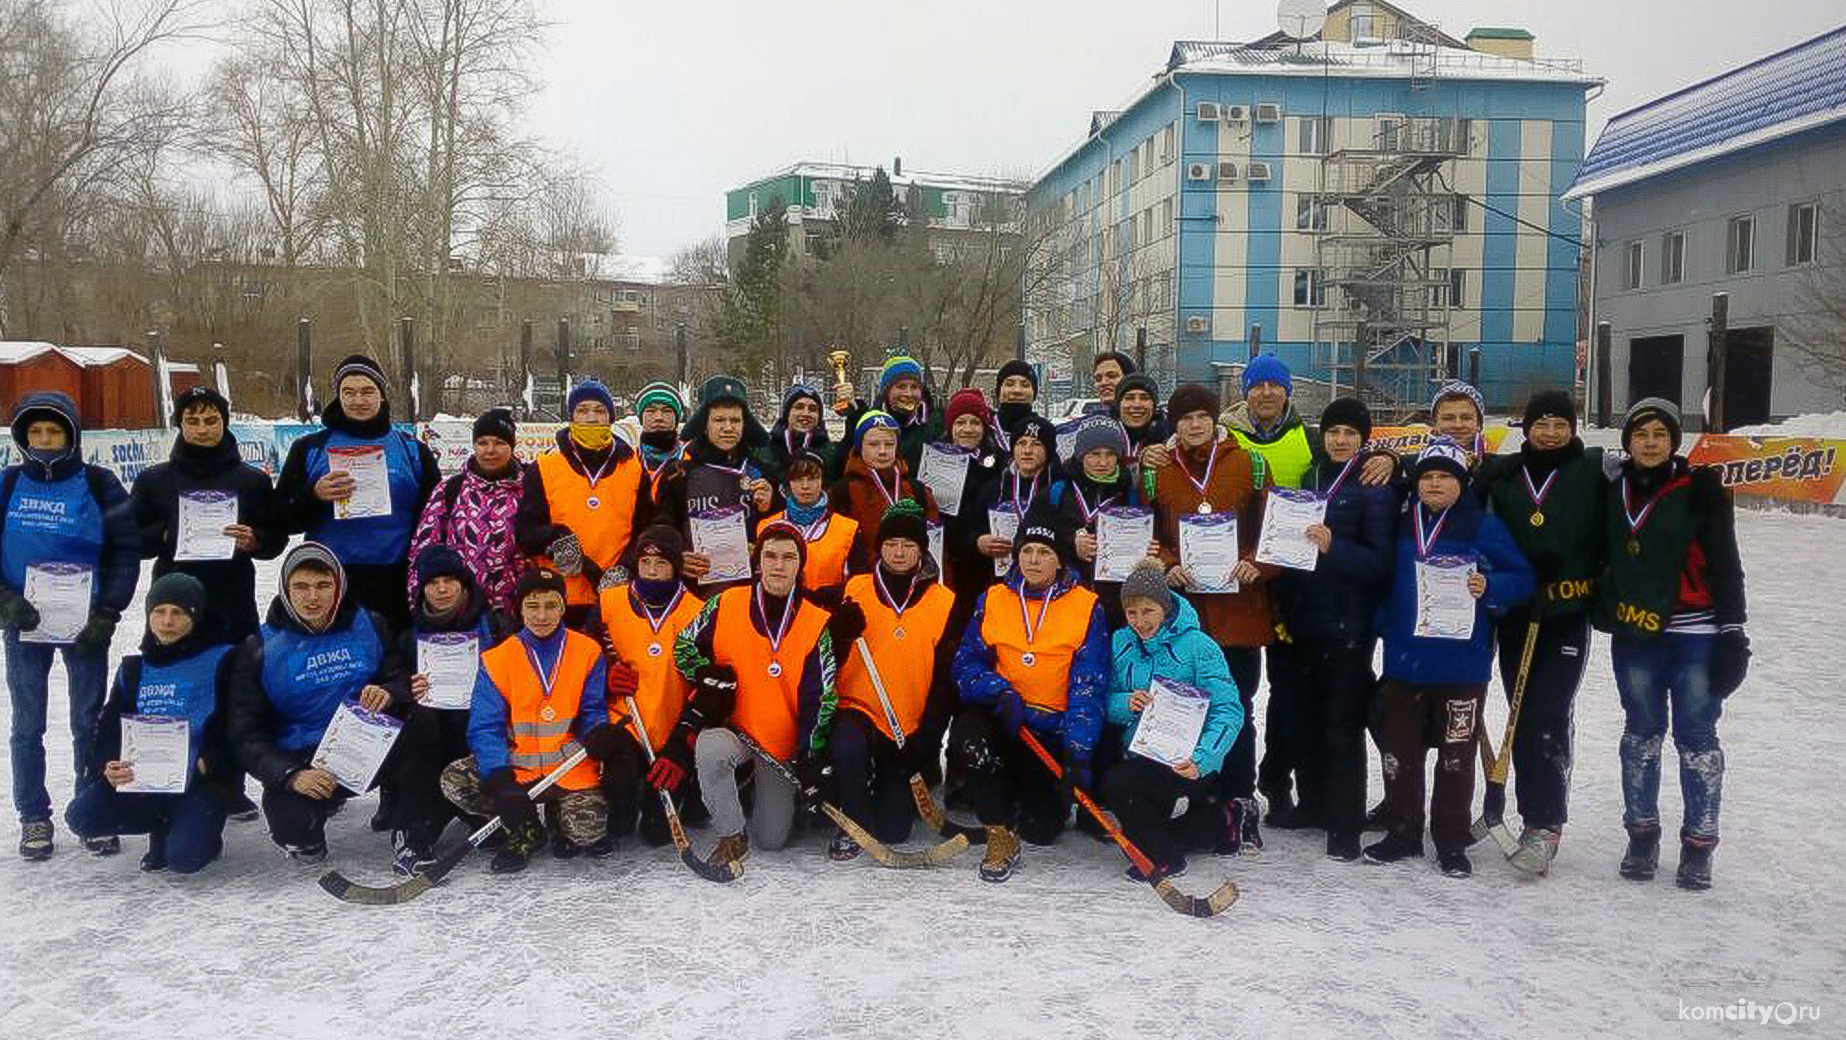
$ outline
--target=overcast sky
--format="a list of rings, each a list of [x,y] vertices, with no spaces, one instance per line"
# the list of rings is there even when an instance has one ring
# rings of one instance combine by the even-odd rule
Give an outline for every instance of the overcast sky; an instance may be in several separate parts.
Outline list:
[[[724,190],[800,159],[887,163],[899,155],[909,169],[1032,177],[1079,138],[1092,110],[1116,106],[1162,66],[1175,38],[1251,40],[1275,28],[1274,0],[939,0],[920,5],[871,0],[679,0],[672,2],[547,1],[542,7],[557,24],[543,72],[548,84],[533,110],[544,136],[573,149],[601,171],[616,209],[623,252],[664,256],[722,230]],[[1535,33],[1540,55],[1579,58],[1609,86],[1590,106],[1590,140],[1609,114],[1846,23],[1846,0],[1414,0],[1400,5],[1458,37],[1475,25],[1520,26]]]

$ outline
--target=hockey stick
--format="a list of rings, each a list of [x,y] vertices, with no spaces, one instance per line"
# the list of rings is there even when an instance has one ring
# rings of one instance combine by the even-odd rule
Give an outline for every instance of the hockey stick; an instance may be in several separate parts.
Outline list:
[[[1165,904],[1180,913],[1198,917],[1214,917],[1238,901],[1240,891],[1234,882],[1227,879],[1208,895],[1202,897],[1185,894],[1172,885],[1169,878],[1152,879],[1155,873],[1154,865],[1127,837],[1093,800],[1088,793],[1073,785],[1072,792],[1079,804],[1101,825],[1108,835],[1149,882]],[[1021,727],[1019,737],[1055,777],[1061,780],[1065,774],[1064,768],[1044,747],[1028,729]]]
[[[682,862],[697,875],[714,882],[727,883],[741,876],[743,869],[741,862],[713,863],[694,854],[669,791],[657,789],[667,819],[674,844],[678,850]],[[628,695],[625,699],[650,768],[656,759],[647,730],[633,695]]]
[[[352,881],[336,870],[326,871],[317,882],[321,889],[344,902],[363,905],[395,905],[413,900],[444,879],[462,860],[502,827],[501,817],[495,816],[468,837],[465,842],[439,857],[429,866],[398,883],[384,886],[369,886]],[[527,797],[534,800],[587,758],[588,752],[579,745],[568,758],[527,791]]]
[[[905,748],[907,741],[868,645],[861,635],[855,644],[865,665],[897,749],[901,753]],[[926,783],[920,773],[913,772],[908,781],[913,801],[922,820],[944,837],[953,837],[954,833],[947,830],[951,825],[942,809],[936,804]]]
[[[1491,836],[1506,857],[1510,859],[1519,849],[1518,839],[1504,823],[1506,781],[1518,721],[1536,644],[1539,622],[1531,619],[1527,626],[1501,746],[1486,777],[1482,816],[1471,825],[1471,845]],[[1487,746],[1483,743],[1483,754]]]
[[[825,801],[819,803],[819,809],[879,864],[896,869],[915,869],[942,865],[952,860],[969,846],[965,836],[956,836],[924,850],[896,850],[880,842],[839,808]],[[803,785],[791,769],[769,753],[741,728],[734,731],[739,740],[796,791],[801,793]]]

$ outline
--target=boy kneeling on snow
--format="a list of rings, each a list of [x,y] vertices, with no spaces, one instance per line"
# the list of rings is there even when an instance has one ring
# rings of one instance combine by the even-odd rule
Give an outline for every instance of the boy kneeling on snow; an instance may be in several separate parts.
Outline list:
[[[1473,759],[1484,694],[1493,664],[1493,617],[1529,599],[1535,588],[1534,572],[1501,522],[1485,510],[1478,496],[1465,493],[1471,477],[1467,452],[1450,440],[1437,437],[1421,452],[1414,466],[1415,494],[1399,523],[1392,587],[1381,609],[1385,680],[1374,701],[1389,815],[1386,837],[1362,850],[1366,862],[1387,863],[1423,855],[1425,732],[1437,735],[1438,760],[1430,809],[1430,829],[1444,874],[1467,877],[1474,778]],[[1474,601],[1471,630],[1462,634],[1451,618],[1438,618],[1435,604],[1442,568],[1467,566],[1466,589]]]

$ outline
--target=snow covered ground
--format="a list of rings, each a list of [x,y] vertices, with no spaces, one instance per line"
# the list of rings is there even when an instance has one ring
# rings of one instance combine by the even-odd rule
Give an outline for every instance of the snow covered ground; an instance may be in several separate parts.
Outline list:
[[[1661,880],[1642,886],[1615,877],[1622,846],[1616,752],[1621,716],[1601,639],[1580,700],[1572,821],[1552,878],[1524,879],[1483,846],[1472,880],[1443,879],[1429,862],[1383,868],[1325,861],[1318,835],[1271,833],[1266,851],[1240,859],[1196,858],[1185,888],[1203,892],[1227,874],[1243,887],[1243,901],[1215,921],[1181,918],[1120,877],[1121,856],[1081,835],[1026,855],[1022,872],[1000,887],[976,880],[973,853],[935,873],[827,863],[817,837],[786,853],[753,853],[745,879],[725,888],[695,879],[668,852],[629,847],[606,863],[538,859],[526,875],[501,880],[471,860],[449,884],[404,907],[370,908],[337,904],[270,846],[260,824],[231,824],[225,858],[194,879],[139,875],[140,838],[111,861],[86,858],[63,831],[52,862],[26,865],[12,855],[16,826],[0,823],[0,1037],[320,1038],[534,1036],[586,1029],[586,1036],[668,1038],[885,1036],[1076,1037],[1685,1037],[1846,1035],[1842,876],[1846,839],[1837,811],[1846,733],[1837,695],[1846,665],[1846,523],[1824,518],[1741,513],[1757,663],[1721,725],[1729,766],[1715,890],[1698,895],[1673,888],[1669,847]],[[353,804],[332,825],[333,863],[375,879],[386,875],[386,840],[366,830],[370,799]],[[1744,1001],[1817,1007],[1820,1020],[1780,1026],[1681,1018]],[[61,801],[70,790],[66,743],[52,739],[52,793]],[[1679,806],[1670,753],[1661,800],[1670,820]],[[137,619],[124,623],[118,647],[139,639]],[[52,733],[66,725],[54,702]]]

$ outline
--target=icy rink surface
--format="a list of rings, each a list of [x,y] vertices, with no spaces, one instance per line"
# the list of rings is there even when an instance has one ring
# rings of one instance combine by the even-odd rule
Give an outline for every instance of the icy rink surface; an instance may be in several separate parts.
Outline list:
[[[1841,888],[1846,839],[1838,808],[1846,741],[1840,696],[1846,665],[1846,522],[1740,510],[1756,661],[1719,727],[1729,764],[1713,891],[1682,893],[1670,881],[1678,849],[1667,842],[1659,880],[1639,885],[1615,876],[1623,845],[1616,751],[1621,719],[1604,638],[1598,637],[1579,703],[1571,822],[1551,878],[1534,882],[1502,863],[1490,841],[1476,850],[1473,879],[1444,879],[1428,860],[1388,868],[1326,861],[1319,832],[1269,832],[1266,851],[1237,859],[1197,856],[1181,886],[1202,893],[1228,874],[1244,889],[1241,902],[1215,921],[1182,918],[1121,877],[1122,856],[1080,834],[1026,854],[1012,882],[984,885],[973,874],[978,850],[933,873],[826,862],[818,834],[781,853],[753,852],[745,878],[727,888],[694,878],[670,852],[629,844],[604,863],[539,856],[524,876],[491,878],[477,855],[443,886],[400,908],[340,905],[271,846],[261,823],[229,824],[226,856],[193,879],[138,874],[144,838],[125,838],[122,856],[97,861],[82,853],[61,822],[71,777],[61,668],[56,668],[48,745],[60,848],[50,863],[20,862],[10,811],[0,841],[0,1038],[503,1038],[582,1032],[585,1037],[712,1038],[819,1037],[1330,1037],[1349,1038],[1846,1036],[1846,898]],[[331,864],[372,882],[388,877],[388,839],[366,829],[374,801],[356,800],[330,825]],[[1682,1010],[1742,1002],[1818,1006],[1820,1020],[1789,1026],[1682,1020]],[[1675,757],[1667,751],[1661,801],[1670,836],[1679,811]],[[117,651],[139,642],[139,615],[120,626]],[[1497,743],[1505,713],[1496,683],[1488,717]]]

